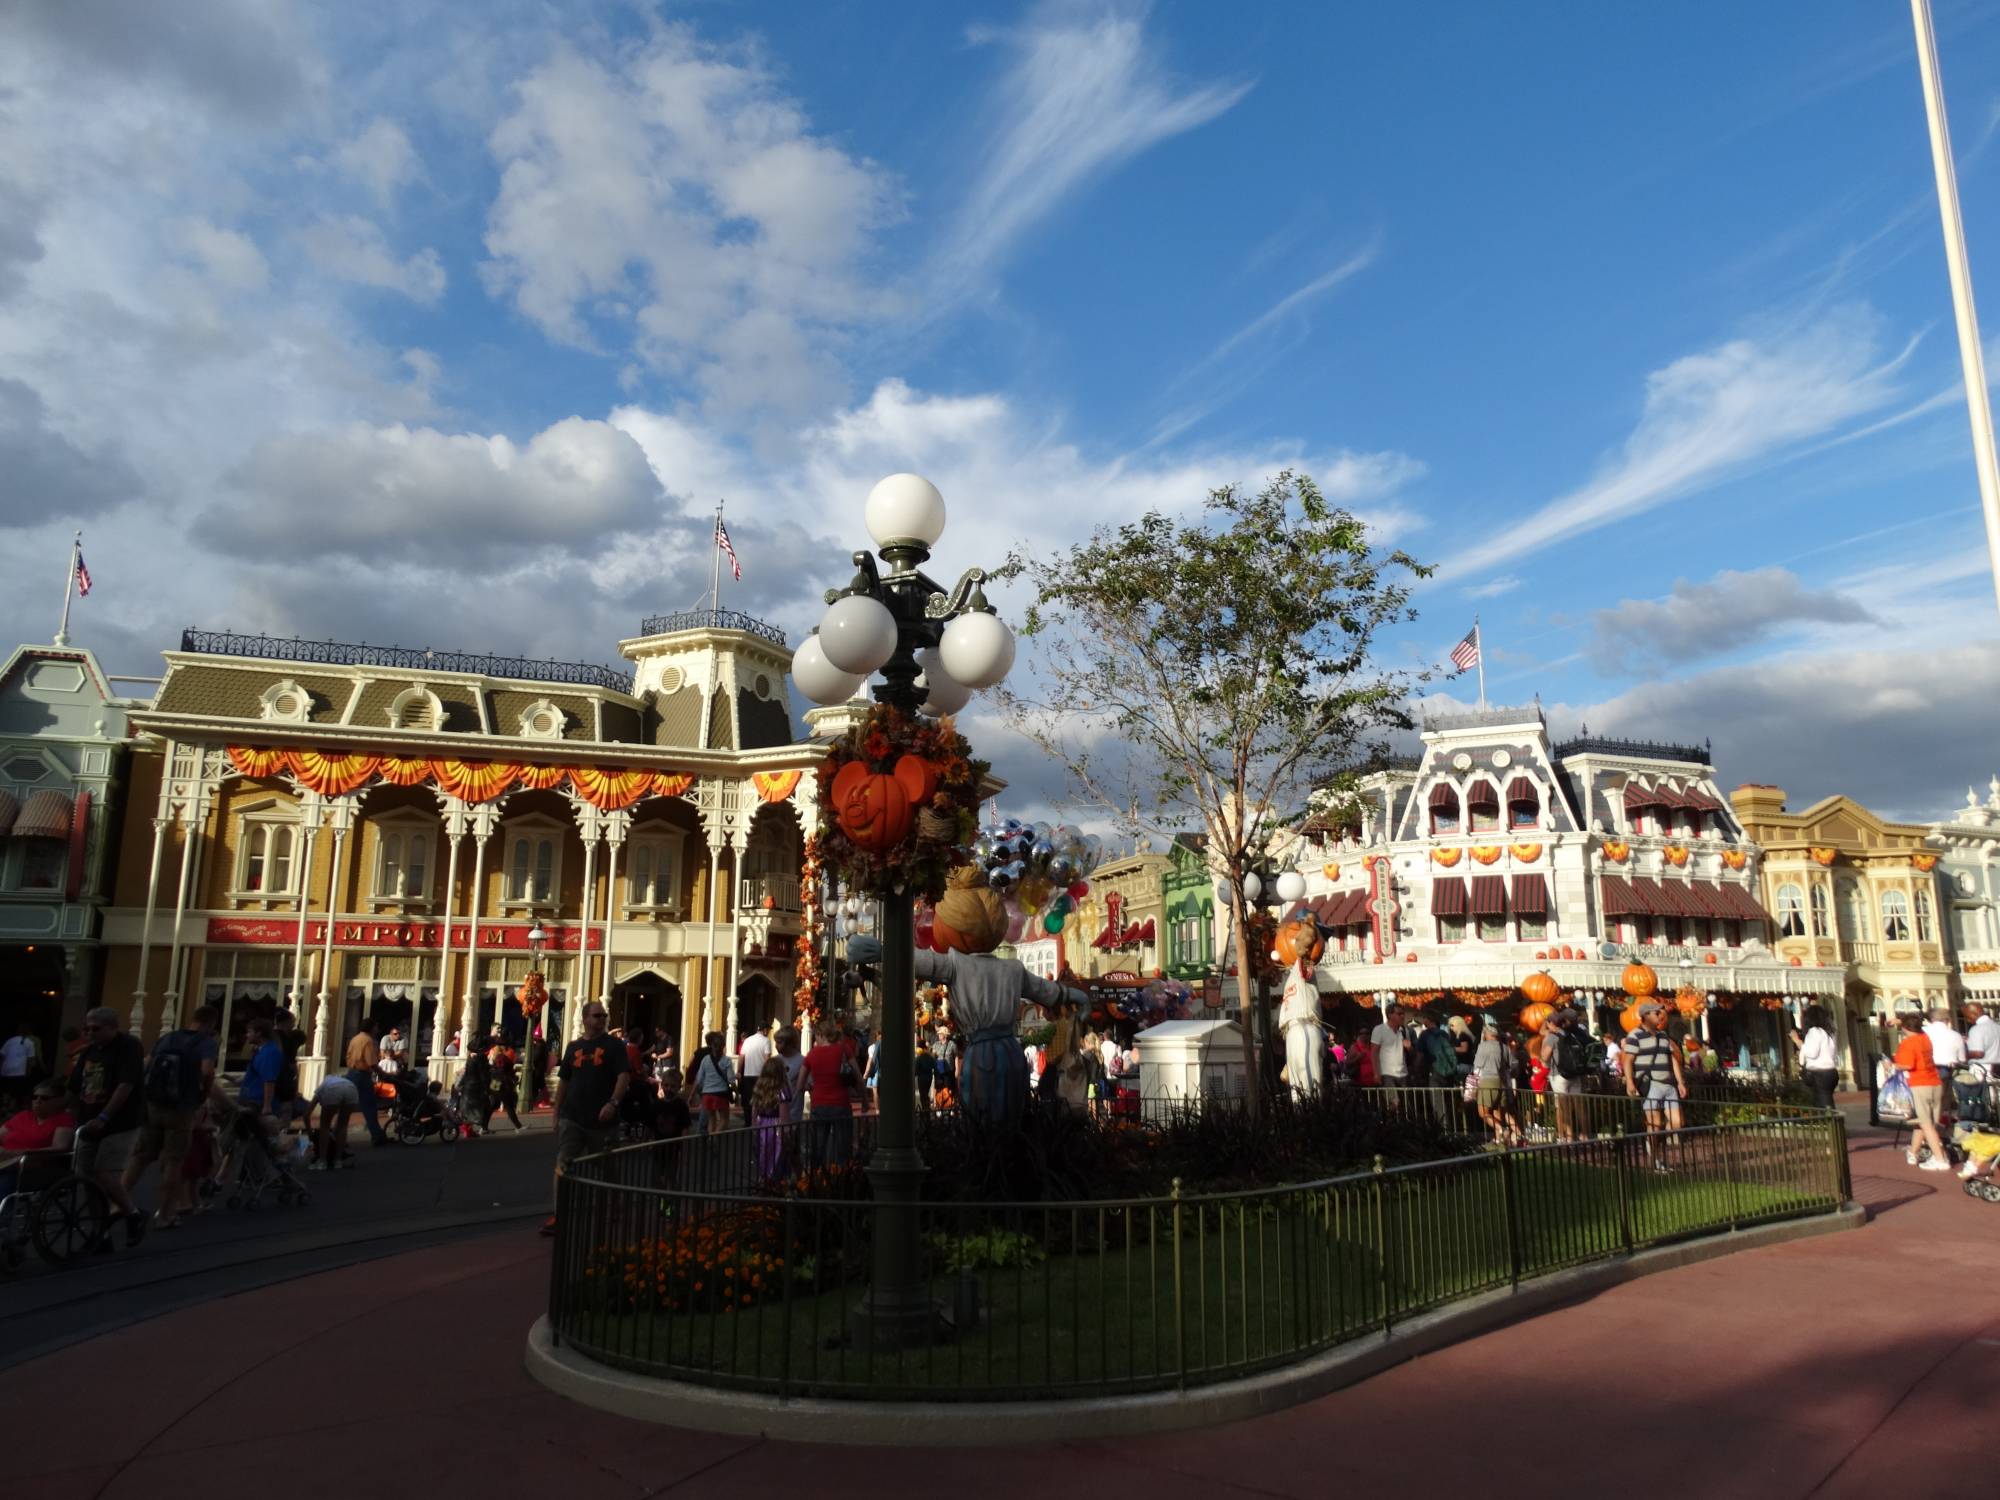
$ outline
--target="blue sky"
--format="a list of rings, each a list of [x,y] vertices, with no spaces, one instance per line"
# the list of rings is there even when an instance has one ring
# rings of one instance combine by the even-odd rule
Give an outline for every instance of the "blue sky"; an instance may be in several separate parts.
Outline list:
[[[46,637],[68,531],[82,525],[98,587],[75,624],[115,670],[142,672],[185,623],[606,659],[642,613],[691,603],[706,584],[708,508],[725,493],[747,577],[730,598],[800,632],[859,530],[867,485],[896,468],[928,473],[954,510],[941,564],[989,561],[1020,539],[1053,546],[1147,505],[1190,508],[1209,485],[1299,465],[1440,572],[1384,654],[1400,666],[1436,662],[1480,612],[1494,699],[1542,699],[1557,727],[1714,740],[1725,781],[1779,781],[1800,801],[1846,790],[1898,815],[1938,816],[2000,766],[2000,662],[1908,16],[1898,4],[1429,5],[350,4],[92,0],[7,9],[0,43],[0,632]],[[1940,0],[1937,13],[1975,276],[2000,276],[2000,5]],[[1037,802],[1060,787],[987,721],[1002,768]]]

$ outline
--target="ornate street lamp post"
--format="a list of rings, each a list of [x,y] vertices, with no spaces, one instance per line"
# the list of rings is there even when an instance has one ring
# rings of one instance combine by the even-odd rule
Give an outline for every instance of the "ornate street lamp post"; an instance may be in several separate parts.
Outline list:
[[[898,473],[876,484],[866,502],[864,520],[888,572],[878,570],[875,553],[853,552],[856,574],[845,589],[828,591],[821,626],[795,652],[791,675],[802,692],[821,704],[838,704],[858,696],[872,674],[882,674],[871,690],[877,701],[906,713],[951,713],[964,706],[972,692],[1003,681],[1014,659],[1014,637],[983,596],[984,570],[968,569],[948,592],[920,570],[945,527],[945,505],[936,488],[918,476]],[[879,990],[878,1119],[876,1146],[867,1168],[877,1209],[871,1284],[856,1317],[856,1332],[876,1346],[899,1347],[928,1341],[936,1317],[919,1255],[919,1200],[926,1167],[915,1146],[913,895],[900,889],[882,893],[879,933],[883,948]]]

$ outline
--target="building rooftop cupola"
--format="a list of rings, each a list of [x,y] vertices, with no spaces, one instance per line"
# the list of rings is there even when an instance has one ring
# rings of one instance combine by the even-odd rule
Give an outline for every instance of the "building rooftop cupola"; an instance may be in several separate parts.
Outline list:
[[[685,744],[699,748],[743,750],[769,748],[794,741],[788,687],[791,650],[781,629],[740,611],[703,608],[646,617],[637,636],[620,642],[620,652],[635,664],[634,692],[648,703],[648,738],[659,744]]]

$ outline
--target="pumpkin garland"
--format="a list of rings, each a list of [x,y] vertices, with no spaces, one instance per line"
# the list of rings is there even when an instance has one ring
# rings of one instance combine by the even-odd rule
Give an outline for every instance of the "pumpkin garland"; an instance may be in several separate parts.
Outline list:
[[[800,903],[802,915],[802,929],[796,952],[795,979],[795,1018],[809,1025],[819,1022],[822,1014],[821,988],[823,977],[820,924],[824,920],[820,908],[821,886],[821,836],[816,832],[805,839],[800,874]]]
[[[965,848],[974,836],[980,784],[989,767],[975,757],[949,717],[926,721],[878,703],[859,726],[834,744],[818,772],[818,796],[821,813],[820,858],[848,889],[879,896],[902,892],[934,902],[943,896],[952,869],[965,861]]]

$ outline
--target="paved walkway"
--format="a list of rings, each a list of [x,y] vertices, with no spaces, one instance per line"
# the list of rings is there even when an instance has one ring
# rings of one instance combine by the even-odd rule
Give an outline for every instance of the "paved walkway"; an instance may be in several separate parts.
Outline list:
[[[1154,1438],[1045,1446],[1028,1430],[1007,1448],[877,1452],[756,1442],[647,1426],[578,1408],[534,1385],[521,1370],[522,1335],[546,1294],[546,1242],[519,1230],[309,1277],[162,1317],[0,1373],[11,1483],[40,1499],[208,1496],[218,1486],[271,1488],[291,1499],[557,1493],[578,1500],[804,1489],[818,1500],[924,1491],[949,1496],[1320,1497],[1385,1484],[1491,1497],[1598,1491],[1632,1497],[1955,1497],[1991,1493],[2000,1465],[2000,1296],[2000,1208],[1965,1197],[1951,1178],[1906,1169],[1882,1135],[1865,1131],[1853,1150],[1856,1194],[1874,1216],[1864,1229],[1731,1256],[1641,1280],[1435,1354],[1298,1409],[1238,1425]],[[949,1425],[943,1404],[920,1419]]]

